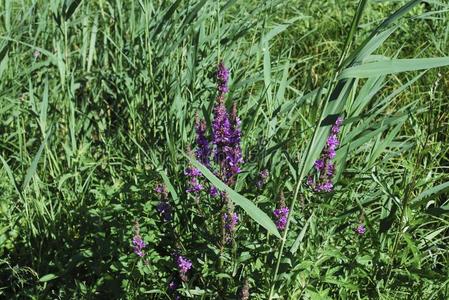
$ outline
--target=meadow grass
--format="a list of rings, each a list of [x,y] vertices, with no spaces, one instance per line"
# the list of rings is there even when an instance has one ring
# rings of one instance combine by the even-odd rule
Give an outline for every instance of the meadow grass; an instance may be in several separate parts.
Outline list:
[[[9,299],[174,299],[167,286],[178,274],[171,255],[177,250],[192,261],[193,268],[176,293],[183,298],[212,299],[236,299],[247,282],[251,299],[448,299],[447,202],[449,183],[447,73],[449,6],[441,1],[264,1],[150,0],[128,1],[55,1],[7,0],[0,2],[0,167],[0,296]],[[229,188],[186,153],[195,147],[195,113],[211,125],[216,94],[215,71],[221,58],[231,70],[230,91],[226,98],[228,109],[235,101],[242,124],[242,149],[245,162],[234,187]],[[222,246],[220,213],[214,200],[203,194],[200,199],[186,193],[187,183],[183,170],[193,163],[216,186],[228,192],[240,217],[232,244]],[[329,126],[338,114],[344,117],[336,159],[335,189],[330,193],[316,193],[304,183],[327,140]],[[156,209],[159,199],[153,188],[161,182],[167,186],[173,211],[172,222],[162,222]],[[290,210],[288,225],[282,232],[275,229],[273,213],[282,193]],[[134,254],[132,244],[136,223],[146,245],[144,259]],[[255,188],[260,170],[269,170],[268,182],[261,188]],[[361,236],[353,230],[362,223],[367,231]]]

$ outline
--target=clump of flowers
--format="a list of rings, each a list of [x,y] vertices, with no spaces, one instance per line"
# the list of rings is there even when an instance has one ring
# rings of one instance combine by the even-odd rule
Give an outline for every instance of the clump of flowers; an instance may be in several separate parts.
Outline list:
[[[218,66],[217,77],[217,101],[213,110],[214,115],[211,126],[211,139],[207,139],[207,124],[196,115],[195,121],[196,139],[196,145],[195,156],[197,160],[210,169],[223,181],[229,185],[234,185],[236,175],[240,173],[243,160],[240,144],[241,140],[241,122],[237,114],[237,107],[234,102],[231,112],[229,113],[225,105],[225,94],[230,90],[228,89],[229,71],[222,61]],[[185,175],[189,177],[189,184],[188,193],[196,193],[204,189],[203,185],[199,181],[201,174],[196,168],[188,167],[185,171]],[[213,196],[219,195],[217,189],[211,186],[209,193]],[[215,165],[211,167],[211,154]]]
[[[285,200],[283,194],[281,194],[279,204],[279,208],[275,209],[273,213],[276,219],[275,223],[277,228],[281,231],[285,229],[287,223],[289,211],[289,209],[285,204]]]
[[[360,226],[359,224],[355,230],[355,232],[359,235],[364,235],[366,231],[366,228],[364,224],[360,224]]]
[[[138,255],[140,257],[144,257],[145,254],[143,250],[146,246],[145,242],[142,239],[140,235],[140,227],[138,222],[136,222],[134,226],[134,236],[132,240],[133,248],[134,253]]]
[[[188,259],[185,257],[180,255],[176,255],[176,261],[180,277],[182,281],[187,281],[187,275],[188,271],[192,268],[192,262]]]
[[[166,187],[162,184],[158,184],[155,189],[155,193],[159,194],[160,200],[156,208],[157,211],[160,215],[163,221],[166,222],[170,221],[172,218],[172,208],[168,201],[168,193]]]
[[[195,168],[191,166],[187,168],[186,168],[184,172],[185,175],[189,178],[188,187],[186,190],[187,193],[198,193],[203,190],[203,185],[200,183],[198,178],[202,176],[201,172],[196,168]]]
[[[230,111],[226,108],[225,101],[225,96],[229,91],[228,83],[230,73],[223,62],[219,62],[218,69],[216,74],[217,86],[217,98],[213,110],[213,118],[211,124],[211,131],[210,140],[207,136],[208,129],[205,121],[199,119],[198,115],[195,116],[196,146],[194,153],[196,159],[209,169],[225,183],[229,186],[235,185],[237,175],[241,172],[241,166],[244,162],[240,145],[241,141],[241,122],[237,112],[237,105],[234,103]],[[226,242],[231,241],[238,221],[238,215],[234,210],[227,197],[226,193],[219,193],[218,189],[213,186],[209,186],[208,193],[213,197],[221,196],[223,206],[222,215],[224,238]],[[189,184],[186,192],[193,194],[205,190],[205,185],[200,180],[202,176],[201,172],[190,165],[184,172],[188,179]]]
[[[258,188],[262,188],[265,184],[267,181],[269,174],[268,170],[266,169],[263,170],[259,172],[259,177],[256,183],[256,185]]]
[[[314,162],[314,167],[318,175],[318,179],[316,180],[310,175],[307,180],[307,184],[316,192],[331,192],[333,189],[333,184],[332,179],[334,175],[335,170],[335,166],[332,160],[336,155],[336,150],[340,142],[339,141],[337,135],[339,133],[341,125],[343,121],[342,117],[338,117],[336,121],[331,128],[331,132],[327,139],[326,144],[324,148],[320,158]]]

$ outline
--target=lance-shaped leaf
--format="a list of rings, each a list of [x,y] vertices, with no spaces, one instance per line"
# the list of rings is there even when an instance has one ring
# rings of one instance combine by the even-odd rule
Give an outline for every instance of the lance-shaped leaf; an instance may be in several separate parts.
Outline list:
[[[265,213],[252,202],[232,189],[224,183],[218,178],[208,169],[196,160],[184,153],[185,156],[189,159],[193,166],[199,170],[216,188],[227,193],[230,198],[234,203],[242,208],[252,219],[258,223],[263,227],[270,233],[274,235],[279,238],[281,237],[274,223],[269,216]]]
[[[391,74],[409,71],[424,70],[432,68],[440,67],[449,65],[449,57],[441,57],[439,58],[431,58],[409,59],[395,59],[384,61],[378,61],[364,64],[352,67],[346,69],[341,73],[339,77],[340,79],[349,78],[366,78],[376,76],[386,75]]]

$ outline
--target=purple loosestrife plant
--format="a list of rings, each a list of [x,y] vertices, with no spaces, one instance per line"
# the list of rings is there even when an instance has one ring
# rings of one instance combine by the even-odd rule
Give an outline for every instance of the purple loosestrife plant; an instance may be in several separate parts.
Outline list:
[[[199,120],[198,115],[195,118],[196,143],[195,154],[196,159],[211,170],[218,177],[225,183],[231,187],[235,184],[237,174],[241,173],[241,166],[244,162],[240,145],[241,141],[241,121],[237,113],[237,105],[234,103],[229,113],[225,104],[225,95],[229,90],[228,84],[230,72],[226,67],[224,62],[220,62],[216,75],[217,83],[217,98],[213,110],[213,117],[210,131],[211,135],[210,140],[207,137],[207,126],[205,120]],[[210,196],[214,197],[221,196],[222,204],[223,239],[227,242],[232,240],[236,225],[238,221],[238,216],[227,197],[226,193],[220,193],[216,187],[209,185],[208,191]],[[185,174],[189,179],[188,193],[197,193],[205,189],[203,185],[200,181],[202,174],[196,169],[190,166],[185,170]]]
[[[340,130],[341,125],[343,121],[342,117],[338,117],[336,121],[331,128],[331,132],[327,139],[326,144],[324,148],[320,158],[314,162],[314,167],[319,178],[316,181],[312,176],[308,176],[307,180],[307,184],[316,192],[331,192],[333,189],[333,183],[332,179],[334,175],[335,171],[335,166],[331,160],[336,156],[336,149],[340,143],[337,136]]]
[[[235,182],[236,175],[240,173],[243,162],[242,150],[240,145],[241,139],[241,122],[237,114],[237,107],[234,102],[231,112],[229,113],[225,105],[225,94],[229,91],[228,84],[229,76],[230,72],[225,66],[223,62],[218,65],[217,78],[217,101],[213,110],[213,118],[211,126],[211,142],[207,137],[207,127],[204,120],[200,120],[196,114],[195,126],[196,134],[196,148],[195,153],[196,159],[209,168],[224,182],[228,185],[232,186]],[[186,169],[185,173],[189,178],[189,187],[186,192],[192,193],[196,193],[204,189],[203,185],[198,181],[201,176],[199,171],[191,167]],[[215,187],[209,188],[209,194],[214,197],[219,194]],[[211,164],[210,156],[213,155],[214,168]]]

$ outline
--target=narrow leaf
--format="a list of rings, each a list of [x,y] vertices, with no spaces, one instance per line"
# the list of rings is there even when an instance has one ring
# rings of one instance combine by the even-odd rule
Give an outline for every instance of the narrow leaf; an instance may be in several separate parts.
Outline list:
[[[409,71],[421,70],[445,66],[449,65],[449,57],[442,57],[438,58],[432,58],[410,59],[394,59],[387,61],[380,61],[368,63],[348,68],[343,71],[339,77],[340,79],[349,78],[366,78],[376,76],[385,75]]]
[[[269,232],[279,238],[281,237],[274,223],[268,215],[266,214],[252,202],[229,187],[219,179],[209,170],[196,160],[189,156],[184,153],[185,156],[187,157],[194,167],[198,169],[215,187],[221,191],[225,191],[229,196],[232,201],[237,205],[244,209],[247,214],[255,221],[265,228]]]

